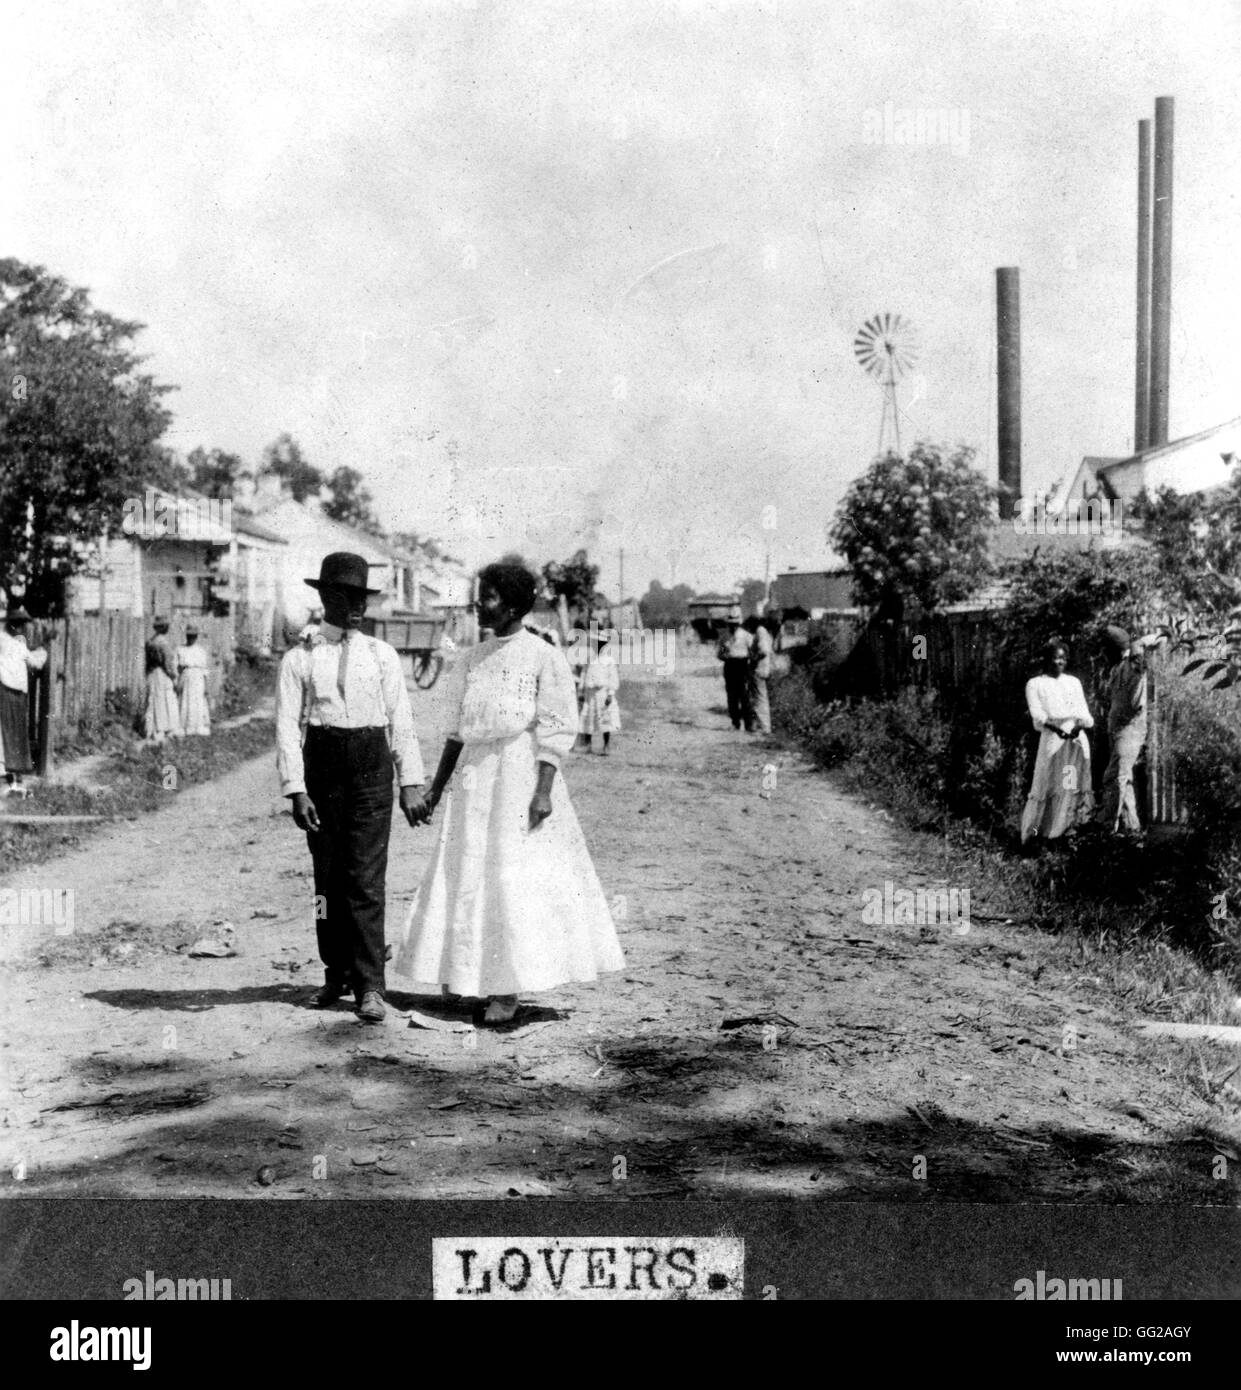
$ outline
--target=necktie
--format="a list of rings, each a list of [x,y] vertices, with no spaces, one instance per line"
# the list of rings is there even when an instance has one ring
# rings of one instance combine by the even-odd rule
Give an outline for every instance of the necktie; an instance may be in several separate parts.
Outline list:
[[[338,673],[338,689],[342,699],[347,705],[346,692],[347,671],[350,646],[350,630],[345,630],[341,638],[341,652]]]

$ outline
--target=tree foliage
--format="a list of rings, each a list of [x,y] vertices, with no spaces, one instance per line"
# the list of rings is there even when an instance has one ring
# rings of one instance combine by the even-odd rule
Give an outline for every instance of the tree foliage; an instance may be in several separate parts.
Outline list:
[[[375,536],[383,536],[383,528],[375,513],[372,495],[365,486],[363,476],[359,471],[347,466],[341,466],[334,471],[326,483],[328,495],[321,505],[326,515],[339,522]]]
[[[761,609],[766,595],[767,586],[764,580],[753,578],[738,580],[734,586],[740,595],[740,605],[744,614],[758,613]]]
[[[564,597],[569,610],[579,615],[588,615],[593,609],[597,600],[597,585],[600,567],[590,563],[585,549],[580,549],[566,562],[550,561],[543,566],[542,576],[549,594],[554,598]]]
[[[1191,608],[1221,615],[1241,602],[1241,496],[1241,467],[1235,467],[1228,486],[1208,495],[1201,493],[1181,494],[1165,486],[1152,495],[1144,489],[1132,506],[1131,515],[1141,523],[1142,535],[1155,547],[1167,590]]]
[[[904,459],[892,452],[875,460],[864,474],[851,484],[837,511],[830,533],[831,544],[850,563],[858,602],[898,614],[911,599],[927,609],[965,597],[988,574],[987,537],[994,491],[973,467],[974,451],[962,445],[949,455],[936,445],[918,442]]]
[[[45,270],[10,258],[0,261],[0,350],[6,371],[0,394],[0,579],[7,588],[25,586],[26,606],[53,614],[61,609],[65,579],[87,564],[92,546],[104,527],[119,528],[125,499],[142,495],[147,485],[166,486],[175,479],[175,466],[159,442],[171,418],[161,399],[170,389],[139,369],[143,360],[133,349],[140,323],[122,320],[92,306],[87,289],[73,287]]]
[[[696,596],[694,590],[686,584],[679,584],[667,589],[657,580],[652,580],[647,593],[638,603],[643,625],[650,628],[674,628],[689,621],[688,603]]]
[[[186,458],[186,482],[192,490],[205,496],[215,498],[230,498],[235,496],[239,483],[250,476],[250,471],[240,456],[215,448],[207,450],[197,446]]]
[[[260,474],[278,477],[288,489],[294,500],[300,503],[310,499],[317,499],[325,484],[324,479],[320,471],[309,463],[297,442],[287,432],[281,434],[276,441],[265,449]]]

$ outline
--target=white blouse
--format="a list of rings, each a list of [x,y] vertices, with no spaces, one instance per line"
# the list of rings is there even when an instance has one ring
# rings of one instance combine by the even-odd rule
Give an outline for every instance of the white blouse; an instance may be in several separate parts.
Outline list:
[[[563,652],[522,629],[507,638],[492,638],[460,654],[448,678],[445,709],[449,725],[448,736],[466,744],[510,738],[529,730],[534,734],[538,758],[555,766],[573,749],[578,731],[577,698],[573,676]]]
[[[1089,711],[1079,678],[1066,674],[1054,677],[1042,673],[1028,681],[1025,689],[1028,709],[1035,729],[1041,732],[1046,725],[1056,725],[1071,718],[1090,729],[1095,724]]]

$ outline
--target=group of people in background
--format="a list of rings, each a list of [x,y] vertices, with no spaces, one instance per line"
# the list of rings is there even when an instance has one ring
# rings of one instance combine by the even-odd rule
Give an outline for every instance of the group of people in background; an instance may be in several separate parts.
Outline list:
[[[146,700],[143,719],[144,738],[159,744],[169,737],[208,736],[211,730],[207,685],[210,662],[207,650],[199,644],[199,630],[192,624],[186,627],[184,645],[174,648],[168,636],[170,621],[163,616],[153,619],[154,634],[145,644]]]
[[[1096,808],[1088,733],[1095,726],[1081,681],[1066,672],[1070,653],[1065,643],[1053,639],[1044,648],[1041,671],[1027,682],[1025,694],[1030,717],[1039,739],[1032,780],[1021,823],[1021,841],[1029,852],[1095,820],[1109,832],[1137,836],[1142,830],[1135,789],[1135,772],[1147,735],[1147,678],[1144,646],[1121,627],[1109,626],[1105,632],[1112,662],[1104,693],[1110,754],[1103,778],[1101,799]]]
[[[773,616],[762,618],[754,615],[743,621],[739,607],[729,612],[716,647],[716,656],[722,662],[729,717],[734,729],[765,733],[772,732],[768,691],[778,620]]]

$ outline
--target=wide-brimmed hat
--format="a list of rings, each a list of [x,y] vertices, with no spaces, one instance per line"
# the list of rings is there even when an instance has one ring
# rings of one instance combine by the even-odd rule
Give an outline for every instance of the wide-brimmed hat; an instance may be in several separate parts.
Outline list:
[[[17,606],[8,608],[5,618],[6,623],[28,622],[33,620],[28,611],[20,603]]]
[[[185,634],[187,637],[199,635],[199,628],[193,625],[188,625],[185,630]]]
[[[1109,625],[1105,631],[1105,638],[1110,647],[1120,654],[1126,654],[1131,646],[1131,638],[1129,633],[1119,626]]]
[[[318,590],[325,586],[357,589],[371,595],[378,595],[382,590],[369,587],[369,565],[363,556],[348,552],[333,552],[323,559],[318,580],[305,578],[306,585]]]
[[[170,627],[170,618],[160,615],[154,617],[152,621],[154,627],[158,629],[160,628],[167,629]]]
[[[729,610],[726,619],[727,623],[735,623],[740,624],[742,620],[742,615],[740,607],[736,607]]]

